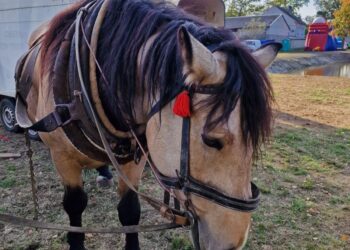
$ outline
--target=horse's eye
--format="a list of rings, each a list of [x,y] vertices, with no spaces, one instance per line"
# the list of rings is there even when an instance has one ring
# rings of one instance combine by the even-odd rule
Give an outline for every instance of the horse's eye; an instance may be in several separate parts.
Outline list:
[[[224,146],[221,140],[219,139],[211,138],[204,134],[202,134],[202,139],[203,143],[210,147],[214,148],[218,150],[221,150],[223,147]]]

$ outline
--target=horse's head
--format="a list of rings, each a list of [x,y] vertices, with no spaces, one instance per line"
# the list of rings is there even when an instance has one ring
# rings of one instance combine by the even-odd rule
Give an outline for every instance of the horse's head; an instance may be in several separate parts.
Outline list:
[[[259,145],[266,140],[270,134],[272,90],[263,68],[270,64],[275,57],[279,49],[279,45],[273,44],[265,47],[251,55],[242,47],[238,43],[231,40],[220,44],[216,44],[211,51],[184,28],[179,28],[177,38],[177,49],[182,62],[181,67],[185,85],[202,86],[206,88],[213,86],[219,90],[214,93],[194,93],[191,99],[191,103],[189,155],[189,167],[191,176],[205,185],[213,188],[229,197],[233,197],[243,200],[248,200],[252,198],[251,181],[251,166],[254,158],[259,152]],[[185,201],[190,199],[189,209],[193,211],[198,218],[198,230],[201,249],[241,249],[246,242],[251,220],[251,213],[234,210],[218,204],[204,197],[191,193],[185,194],[181,191],[176,191],[176,197],[185,205],[189,203]],[[183,119],[173,113],[172,108],[175,102],[171,103],[161,110],[160,115],[154,115],[147,125],[147,137],[149,150],[153,161],[163,175],[175,178],[180,170],[183,126]]]

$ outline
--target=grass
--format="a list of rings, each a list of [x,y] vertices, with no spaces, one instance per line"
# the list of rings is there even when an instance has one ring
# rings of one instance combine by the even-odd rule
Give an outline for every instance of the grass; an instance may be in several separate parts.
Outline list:
[[[344,241],[350,233],[350,219],[349,215],[350,207],[349,197],[350,189],[350,176],[342,173],[350,168],[350,118],[350,100],[348,91],[350,87],[350,80],[335,78],[272,76],[276,94],[277,105],[275,129],[273,138],[269,146],[264,149],[263,159],[253,171],[253,176],[262,191],[262,200],[261,207],[253,214],[253,222],[252,233],[245,249],[304,249],[345,250],[350,245],[350,241]]]
[[[350,130],[344,128],[339,134],[339,130],[320,133],[309,129],[304,129],[289,127],[282,129],[277,129],[274,138],[272,145],[272,150],[276,150],[276,153],[285,159],[288,166],[285,170],[290,171],[296,175],[306,175],[311,170],[318,172],[326,172],[336,168],[344,168],[349,163],[350,141],[349,142],[350,134]]]
[[[305,200],[304,200],[301,198],[296,198],[292,200],[290,208],[291,210],[294,214],[298,214],[306,212],[306,208],[307,208]]]
[[[301,187],[306,190],[313,190],[315,187],[315,182],[314,180],[310,178],[306,178],[304,182],[302,183]]]
[[[174,250],[194,250],[194,249],[190,240],[189,239],[182,236],[176,235],[177,236],[173,236],[171,243],[171,249]]]
[[[346,95],[350,95],[350,88],[346,88],[348,89],[344,89],[346,90],[344,91]]]
[[[0,180],[0,188],[7,189],[14,187],[16,185],[16,181],[15,177],[9,176],[11,177],[5,177],[4,179]]]

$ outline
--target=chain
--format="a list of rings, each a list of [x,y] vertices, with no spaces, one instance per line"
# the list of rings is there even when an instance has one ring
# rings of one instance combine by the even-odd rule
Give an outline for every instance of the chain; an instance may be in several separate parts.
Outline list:
[[[28,130],[25,130],[25,140],[27,148],[27,156],[29,160],[29,166],[31,183],[32,195],[34,206],[34,220],[38,220],[38,206],[37,187],[35,177],[33,162],[32,158],[33,154],[33,152],[31,148],[31,141],[29,137],[29,133]]]

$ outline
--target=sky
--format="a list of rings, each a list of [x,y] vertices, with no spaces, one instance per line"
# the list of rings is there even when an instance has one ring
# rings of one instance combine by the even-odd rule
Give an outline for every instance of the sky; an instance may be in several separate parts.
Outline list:
[[[299,11],[299,13],[304,20],[306,16],[315,16],[317,11],[316,10],[313,0],[311,0],[309,4],[306,6],[302,7]]]

